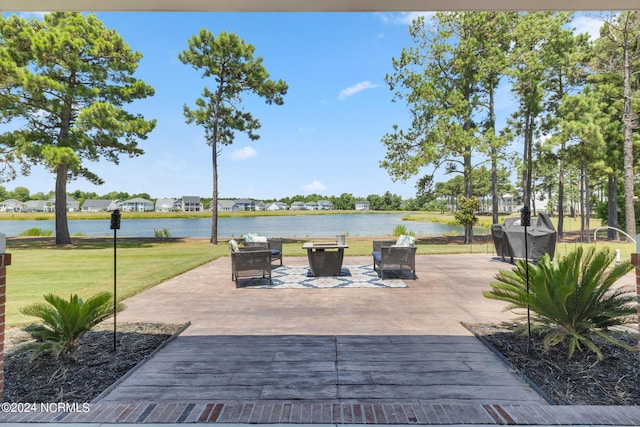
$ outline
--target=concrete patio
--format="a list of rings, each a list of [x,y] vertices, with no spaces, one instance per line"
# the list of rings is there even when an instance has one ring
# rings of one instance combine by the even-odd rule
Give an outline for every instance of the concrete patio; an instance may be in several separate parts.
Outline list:
[[[229,258],[219,259],[169,280],[126,301],[126,310],[118,315],[118,322],[191,323],[178,337],[92,405],[90,413],[64,413],[25,419],[31,421],[148,423],[157,422],[277,423],[460,424],[565,424],[640,425],[640,408],[630,407],[553,406],[547,402],[478,341],[460,322],[479,323],[514,319],[515,314],[502,311],[504,304],[481,296],[498,270],[512,267],[492,255],[423,255],[417,258],[418,280],[407,280],[409,288],[391,289],[237,289],[231,279]],[[345,257],[345,265],[369,264],[370,257]],[[305,265],[306,258],[285,258],[285,264]],[[632,285],[636,277],[629,275],[624,279]],[[5,416],[0,421],[21,421]]]

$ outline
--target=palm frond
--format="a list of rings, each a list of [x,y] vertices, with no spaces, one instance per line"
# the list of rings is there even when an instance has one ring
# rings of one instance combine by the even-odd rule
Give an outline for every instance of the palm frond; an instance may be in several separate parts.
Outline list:
[[[23,314],[39,318],[41,323],[27,326],[25,330],[36,341],[29,347],[34,351],[32,359],[47,351],[57,357],[64,353],[71,352],[77,348],[81,337],[113,312],[112,295],[106,291],[93,296],[85,301],[75,295],[71,295],[68,300],[49,294],[44,296],[46,303],[37,303],[20,309]],[[122,305],[118,304],[115,310],[122,310]]]
[[[535,328],[547,334],[544,341],[546,347],[563,343],[567,343],[570,357],[577,350],[582,351],[584,346],[602,358],[602,353],[591,338],[594,336],[611,337],[608,332],[609,327],[627,324],[633,320],[636,309],[634,305],[635,295],[626,290],[613,288],[615,282],[628,273],[634,267],[628,261],[612,266],[616,255],[606,247],[597,253],[594,248],[584,249],[580,247],[554,263],[547,254],[536,264],[528,265],[529,274],[527,278],[525,260],[518,260],[514,269],[510,271],[500,271],[491,285],[492,290],[483,292],[485,297],[503,301],[508,303],[507,309],[522,308],[529,308],[533,314],[532,319],[535,324]]]

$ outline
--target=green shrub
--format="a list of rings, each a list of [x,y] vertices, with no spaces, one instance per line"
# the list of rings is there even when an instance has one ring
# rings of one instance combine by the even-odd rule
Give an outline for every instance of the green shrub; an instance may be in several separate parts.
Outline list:
[[[84,301],[76,295],[71,295],[68,301],[50,293],[43,297],[48,303],[38,303],[25,307],[20,311],[25,315],[37,317],[43,321],[39,324],[31,324],[24,329],[36,341],[25,348],[29,350],[33,350],[32,359],[34,359],[43,353],[50,352],[56,358],[65,353],[71,353],[78,347],[80,338],[97,324],[113,313],[113,304],[112,295],[107,292],[102,292]],[[118,303],[117,310],[121,310],[123,306]]]
[[[407,226],[403,224],[399,224],[394,227],[393,234],[393,236],[408,235],[413,236],[416,234],[415,233],[411,231],[407,231],[406,227]]]
[[[19,232],[19,236],[50,236],[54,233],[53,232],[52,230],[44,230],[40,228],[36,227],[33,227],[20,233]]]
[[[492,291],[482,293],[485,297],[510,303],[506,310],[516,308],[525,309],[529,306],[531,313],[532,329],[541,332],[544,336],[544,344],[546,348],[562,343],[567,343],[570,358],[576,350],[583,351],[583,346],[596,353],[600,360],[603,356],[600,349],[593,339],[599,337],[623,347],[633,350],[610,334],[609,328],[633,322],[636,314],[635,295],[626,290],[613,288],[614,283],[634,268],[628,261],[612,266],[616,254],[607,247],[597,252],[593,247],[586,250],[579,246],[575,251],[553,263],[547,254],[536,264],[529,265],[529,290],[527,294],[526,260],[518,260],[514,269],[509,271],[502,270],[496,276],[497,283],[491,283]]]
[[[170,233],[168,228],[165,228],[161,229],[154,229],[154,236],[157,238],[168,238],[170,237]]]

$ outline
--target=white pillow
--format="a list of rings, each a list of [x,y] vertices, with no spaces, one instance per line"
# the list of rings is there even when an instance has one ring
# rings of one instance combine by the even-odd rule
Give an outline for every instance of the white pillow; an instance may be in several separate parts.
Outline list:
[[[267,238],[264,236],[259,235],[256,233],[248,233],[244,236],[243,237],[245,242],[249,243],[258,242],[264,243],[268,242]]]
[[[413,236],[405,235],[400,235],[397,240],[395,246],[404,247],[409,247],[414,246],[415,239]]]
[[[229,240],[228,244],[230,252],[236,253],[239,252],[239,248],[238,244],[236,240],[232,239],[233,240]]]
[[[247,233],[247,234],[243,236],[245,242],[254,242],[255,237],[257,237],[257,234],[255,233]]]

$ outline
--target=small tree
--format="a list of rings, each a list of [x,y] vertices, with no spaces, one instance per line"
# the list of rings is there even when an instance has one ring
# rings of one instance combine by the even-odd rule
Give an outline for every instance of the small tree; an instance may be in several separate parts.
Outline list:
[[[55,193],[56,245],[71,244],[67,221],[66,189],[68,180],[82,177],[95,184],[102,184],[102,179],[88,169],[82,160],[94,161],[104,159],[118,164],[120,153],[133,157],[143,154],[137,142],[153,130],[156,121],[147,121],[122,109],[124,104],[153,95],[154,89],[132,76],[142,55],[133,51],[114,30],[107,29],[95,15],[84,16],[79,13],[56,12],[45,15],[44,21],[22,19],[14,15],[5,20],[0,17],[0,71],[6,84],[0,84],[0,120],[24,119],[19,128],[0,135],[0,151],[10,160],[20,160],[27,171],[30,164],[40,164],[56,175]]]
[[[260,121],[241,108],[242,99],[241,95],[246,92],[253,93],[265,99],[268,104],[282,105],[288,88],[287,84],[282,80],[276,81],[270,80],[268,72],[262,64],[262,57],[254,58],[255,46],[246,43],[235,34],[221,32],[217,38],[209,31],[203,29],[188,40],[189,48],[179,54],[180,61],[202,71],[202,78],[213,77],[217,87],[211,90],[205,86],[201,98],[197,98],[195,110],[184,105],[184,113],[187,123],[204,126],[206,141],[212,148],[213,183],[211,243],[217,244],[218,194],[218,182],[217,161],[219,153],[219,145],[229,145],[234,142],[235,132],[246,132],[250,139],[257,140],[260,136],[253,132],[261,127]]]
[[[480,200],[475,197],[465,198],[467,197],[460,197],[458,204],[458,209],[455,211],[454,216],[459,223],[465,227],[465,235],[470,237],[469,243],[473,243],[473,226],[477,224],[479,219],[476,215],[480,207]]]

